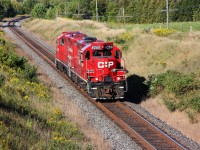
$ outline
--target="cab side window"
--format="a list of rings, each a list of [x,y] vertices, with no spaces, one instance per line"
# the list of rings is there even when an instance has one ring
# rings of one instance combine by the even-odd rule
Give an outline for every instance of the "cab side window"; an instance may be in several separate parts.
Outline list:
[[[60,41],[60,45],[64,45],[64,38],[61,38]]]
[[[88,61],[90,58],[90,52],[88,50],[85,55],[85,57]]]

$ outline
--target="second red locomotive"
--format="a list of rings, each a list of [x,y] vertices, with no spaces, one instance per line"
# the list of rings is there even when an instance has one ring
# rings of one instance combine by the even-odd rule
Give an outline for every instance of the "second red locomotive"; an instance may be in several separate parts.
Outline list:
[[[124,68],[124,61],[122,58],[122,52],[118,47],[114,46],[112,42],[106,42],[99,40],[94,37],[90,37],[85,34],[78,32],[63,32],[57,39],[56,57],[55,62],[57,68],[67,74],[69,78],[81,86],[85,90],[86,90],[91,97],[95,99],[120,99],[124,98],[124,92],[127,92],[126,72]]]

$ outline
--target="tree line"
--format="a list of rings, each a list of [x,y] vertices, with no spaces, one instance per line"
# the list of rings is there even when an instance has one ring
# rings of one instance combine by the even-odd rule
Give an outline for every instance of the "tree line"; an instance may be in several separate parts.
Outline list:
[[[66,17],[76,19],[96,19],[96,0],[0,0],[0,18],[4,17],[8,17],[17,14],[31,14],[33,17],[38,18],[53,19],[57,16]],[[166,22],[166,0],[97,0],[98,8],[98,15],[100,21],[120,21],[124,17],[120,17],[123,15],[122,9],[124,11],[124,15],[128,16],[125,21],[133,23],[143,23]],[[170,11],[169,16],[170,14],[170,21],[176,22],[177,21],[181,22],[184,21],[200,21],[200,0],[169,0],[169,9],[175,11]]]

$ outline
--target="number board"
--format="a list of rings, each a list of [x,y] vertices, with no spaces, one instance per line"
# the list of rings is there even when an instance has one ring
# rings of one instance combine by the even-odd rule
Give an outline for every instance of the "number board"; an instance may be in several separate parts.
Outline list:
[[[95,50],[100,50],[101,49],[100,46],[92,46],[92,49]]]
[[[104,48],[106,50],[112,50],[113,49],[113,45],[105,45]]]

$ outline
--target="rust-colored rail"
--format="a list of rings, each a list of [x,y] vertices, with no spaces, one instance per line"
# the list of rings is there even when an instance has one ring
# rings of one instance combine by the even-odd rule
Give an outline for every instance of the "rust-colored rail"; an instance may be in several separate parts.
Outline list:
[[[167,149],[165,150],[174,149],[190,149],[184,147],[173,139],[168,136],[149,122],[144,119],[138,114],[124,105],[124,104],[118,101],[112,102],[97,102],[90,98],[87,94],[82,92],[87,98],[103,112],[113,120],[133,139],[136,143],[144,149]],[[42,45],[34,40],[29,37],[31,36],[26,35],[16,28],[14,27],[10,28],[10,30],[14,33],[25,43],[47,62],[55,69],[56,69],[54,63],[55,55]],[[67,77],[60,72],[62,76],[66,78]],[[75,87],[79,89],[80,88],[74,85],[76,84],[73,84]],[[68,79],[66,79],[72,83],[74,83]]]

